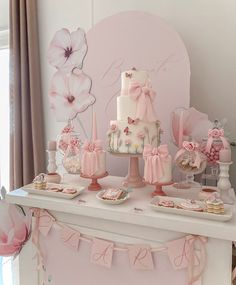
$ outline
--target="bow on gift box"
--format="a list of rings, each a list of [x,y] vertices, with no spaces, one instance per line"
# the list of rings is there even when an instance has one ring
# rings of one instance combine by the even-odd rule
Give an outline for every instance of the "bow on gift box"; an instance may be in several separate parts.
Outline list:
[[[143,85],[142,84],[133,82],[135,83],[131,83],[131,85],[129,89],[130,98],[138,102],[137,103],[136,118],[138,118],[142,120],[147,120],[148,122],[152,122],[156,121],[155,113],[153,107],[153,102],[156,95],[156,94],[147,84]]]
[[[169,154],[167,145],[161,145],[157,148],[153,146],[149,144],[144,146],[143,155],[143,157],[145,161],[144,174],[144,180],[150,183],[156,183],[163,177],[164,173],[163,164],[168,158]]]
[[[81,169],[83,174],[85,175],[92,176],[97,172],[99,165],[98,166],[99,160],[99,154],[102,150],[102,141],[100,140],[94,140],[93,142],[85,141],[83,148],[82,162],[82,166]]]
[[[224,136],[224,129],[220,129],[214,128],[208,131],[208,138],[206,147],[206,151],[209,152],[210,152],[212,144],[215,138],[216,139],[220,139],[222,141],[224,149],[225,148],[229,148],[229,144],[225,137]]]
[[[185,151],[194,152],[195,156],[195,159],[193,165],[195,168],[196,166],[198,170],[199,169],[202,161],[199,150],[199,144],[194,142],[183,141],[182,148],[176,153],[175,160],[177,160]]]

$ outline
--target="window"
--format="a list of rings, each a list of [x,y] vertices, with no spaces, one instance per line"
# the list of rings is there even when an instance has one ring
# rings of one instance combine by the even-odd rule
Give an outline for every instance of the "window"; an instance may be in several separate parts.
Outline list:
[[[0,31],[0,186],[4,186],[8,191],[9,187],[9,148],[10,144],[9,135],[9,118],[10,120],[9,112],[10,108],[9,107],[9,59],[8,36],[8,31],[6,30],[4,31]],[[0,285],[12,285],[12,258],[4,258],[0,257]]]

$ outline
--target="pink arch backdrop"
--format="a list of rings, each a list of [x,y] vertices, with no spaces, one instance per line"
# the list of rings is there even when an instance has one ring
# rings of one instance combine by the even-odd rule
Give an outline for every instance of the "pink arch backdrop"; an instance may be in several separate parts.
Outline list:
[[[87,34],[88,52],[85,58],[83,71],[92,78],[92,86],[91,93],[95,95],[96,101],[93,107],[97,114],[98,128],[99,137],[106,142],[106,135],[109,125],[109,121],[116,118],[116,98],[120,93],[120,88],[121,84],[120,77],[121,72],[134,67],[138,69],[147,70],[149,73],[153,88],[157,93],[155,107],[158,118],[161,122],[164,133],[162,137],[162,142],[171,142],[170,125],[170,115],[173,110],[178,107],[188,107],[190,99],[190,67],[188,55],[185,47],[180,37],[173,29],[157,16],[149,13],[129,11],[120,13],[107,18],[96,24]],[[126,158],[118,158],[108,154],[107,157],[108,167],[110,174],[125,175],[127,171],[126,162]],[[89,108],[87,111],[78,115],[86,129],[90,131],[92,118],[92,108]]]

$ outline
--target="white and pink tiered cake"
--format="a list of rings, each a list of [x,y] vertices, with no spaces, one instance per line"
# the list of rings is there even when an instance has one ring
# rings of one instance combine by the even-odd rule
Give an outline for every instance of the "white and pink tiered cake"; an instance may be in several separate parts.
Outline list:
[[[121,73],[121,94],[117,98],[117,120],[110,121],[110,127],[108,133],[108,151],[112,153],[135,154],[143,154],[144,144],[150,144],[154,147],[157,147],[160,143],[160,124],[155,115],[154,106],[155,92],[152,90],[150,81],[147,71],[132,69]]]

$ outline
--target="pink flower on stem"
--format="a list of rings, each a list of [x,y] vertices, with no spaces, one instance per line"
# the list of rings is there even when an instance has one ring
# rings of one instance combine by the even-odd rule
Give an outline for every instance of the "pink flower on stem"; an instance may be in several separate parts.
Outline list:
[[[58,31],[57,31],[52,40],[49,47],[48,52],[48,59],[49,63],[58,69],[66,73],[72,71],[76,67],[81,68],[82,66],[83,60],[86,54],[87,50],[87,46],[86,39],[84,31],[78,28],[77,30],[71,33],[66,29],[64,28]]]
[[[54,110],[56,117],[57,121],[66,121],[69,119],[73,119],[77,114],[86,110],[90,105],[94,104],[95,100],[94,95],[90,94],[91,82],[90,78],[84,74],[81,70],[77,69],[70,74],[66,74],[59,71],[55,73],[52,79],[50,91],[50,103],[54,106]]]
[[[144,139],[145,135],[146,134],[142,131],[141,131],[137,133],[137,137],[140,139]]]
[[[110,127],[110,131],[112,132],[116,132],[118,128],[116,124],[112,124]]]
[[[126,146],[130,146],[132,143],[131,139],[127,139],[126,141],[125,139],[125,144]]]

